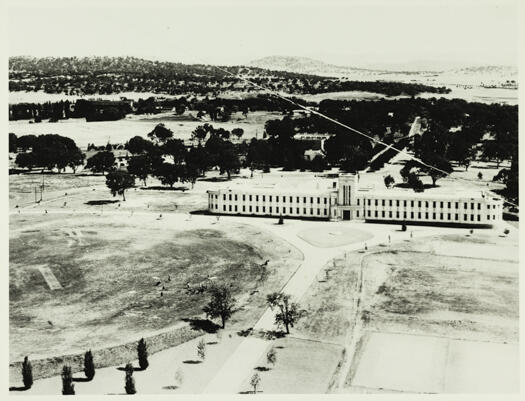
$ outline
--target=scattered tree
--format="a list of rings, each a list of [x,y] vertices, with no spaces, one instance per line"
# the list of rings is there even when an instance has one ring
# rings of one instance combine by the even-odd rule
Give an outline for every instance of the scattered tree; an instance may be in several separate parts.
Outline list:
[[[274,292],[274,293],[267,295],[267,302],[272,310],[277,307],[279,310],[275,317],[275,323],[279,325],[284,325],[287,334],[289,334],[289,328],[292,327],[293,328],[295,323],[302,317],[305,315],[306,311],[300,309],[299,304],[290,301],[290,295],[284,294],[278,292]]]
[[[482,172],[478,172],[477,176],[479,180],[482,180],[483,179],[483,175]]]
[[[504,235],[507,236],[508,236],[508,235],[510,232],[511,231],[507,228],[505,228],[504,231]]]
[[[273,366],[275,365],[276,361],[276,352],[274,347],[273,347],[266,353],[267,363],[272,365]]]
[[[30,389],[33,383],[32,365],[27,356],[26,355],[22,364],[22,376],[25,390],[26,389]]]
[[[133,367],[131,363],[127,363],[125,369],[125,390],[128,395],[136,394],[135,381],[133,377]]]
[[[71,367],[67,365],[64,365],[62,371],[61,378],[62,376],[62,394],[65,395],[74,395],[75,393],[72,374]]]
[[[106,185],[110,190],[113,196],[122,195],[124,202],[125,200],[125,191],[135,185],[135,179],[132,175],[127,172],[123,171],[112,171],[107,174],[106,179]]]
[[[147,178],[153,171],[153,164],[151,158],[148,154],[139,154],[141,155],[134,156],[129,159],[128,165],[127,169],[129,173],[137,177],[142,180],[145,186],[147,185]]]
[[[222,328],[225,328],[225,323],[231,316],[234,310],[236,300],[233,297],[231,293],[230,287],[226,285],[217,285],[210,288],[211,296],[211,300],[203,309],[207,317],[215,318],[219,317],[221,318]]]
[[[251,387],[252,385],[253,390],[253,394],[256,394],[257,392],[257,388],[259,385],[261,381],[260,377],[258,373],[256,373],[251,377],[250,382]]]
[[[142,370],[145,370],[149,366],[148,357],[147,345],[144,339],[145,338],[141,338],[138,343],[137,348],[138,359],[139,365]]]
[[[95,374],[95,367],[91,350],[89,350],[85,353],[84,358],[84,371],[85,375],[88,380],[92,380],[94,378]]]
[[[151,132],[147,134],[148,138],[152,139],[153,140],[157,143],[159,144],[163,144],[169,139],[173,137],[173,133],[170,129],[165,127],[164,123],[160,123],[155,126],[155,127]]]
[[[203,338],[198,342],[197,347],[197,354],[200,359],[204,361],[206,354],[206,345]]]

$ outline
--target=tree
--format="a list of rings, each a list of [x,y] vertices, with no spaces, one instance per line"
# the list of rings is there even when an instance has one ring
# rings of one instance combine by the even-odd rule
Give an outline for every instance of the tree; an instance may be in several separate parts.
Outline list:
[[[83,164],[85,159],[85,155],[78,147],[70,152],[69,153],[67,159],[67,166],[71,168],[73,171],[73,173],[77,173],[76,172],[77,167]]]
[[[175,164],[167,163],[162,163],[154,172],[155,176],[160,179],[161,183],[164,185],[169,185],[171,189],[175,183],[179,181],[183,181],[185,177],[184,174],[184,166]]]
[[[145,338],[141,338],[138,343],[137,348],[138,359],[139,365],[142,370],[145,370],[149,366],[148,357],[147,345],[144,339]]]
[[[136,393],[135,384],[135,382],[133,376],[133,367],[131,363],[127,363],[125,367],[125,390],[127,394],[131,395]]]
[[[94,173],[102,173],[103,175],[107,172],[113,169],[115,164],[115,158],[113,152],[109,151],[102,151],[98,152],[88,159],[87,158],[86,168],[91,170]]]
[[[163,144],[169,139],[173,137],[173,133],[170,129],[165,127],[164,123],[160,123],[155,126],[155,127],[151,132],[147,134],[148,138],[152,139],[153,140],[159,144]]]
[[[207,317],[214,318],[221,317],[222,328],[225,328],[225,323],[231,316],[233,312],[235,305],[236,300],[233,297],[231,293],[230,287],[225,285],[217,285],[210,288],[211,296],[211,300],[203,309]]]
[[[198,357],[202,360],[204,360],[206,355],[206,345],[203,339],[201,338],[197,345],[197,353]]]
[[[84,371],[85,375],[88,380],[92,380],[94,378],[95,374],[95,367],[91,350],[89,350],[85,353],[84,358]]]
[[[135,185],[135,179],[132,175],[127,172],[121,171],[112,171],[107,174],[106,179],[106,185],[110,190],[113,196],[122,195],[124,202],[125,200],[125,190]]]
[[[145,187],[147,184],[147,178],[153,171],[153,165],[152,160],[149,154],[141,154],[131,157],[129,160],[127,169],[129,173],[137,177],[142,180]]]
[[[230,132],[239,139],[243,136],[244,132],[245,131],[241,128],[235,128]]]
[[[267,302],[272,310],[277,307],[279,310],[275,317],[275,323],[279,325],[285,325],[286,333],[289,334],[289,328],[292,327],[293,328],[295,323],[301,318],[305,315],[306,311],[300,309],[299,304],[290,301],[290,297],[289,295],[277,292],[267,295]]]
[[[410,187],[416,192],[423,192],[424,190],[424,185],[416,173],[411,172],[408,176],[407,182]]]
[[[232,145],[231,142],[227,142],[225,146],[220,150],[219,155],[218,165],[220,169],[220,174],[226,173],[229,180],[231,177],[231,173],[239,171],[240,167],[240,162],[239,158]]]
[[[24,135],[19,137],[16,142],[17,148],[22,148],[20,149],[25,150],[32,149],[33,148],[36,142],[37,137],[35,135],[29,134],[31,135]]]
[[[18,153],[15,160],[16,165],[21,168],[27,168],[30,172],[33,168],[38,166],[35,156],[33,152],[30,152],[26,153]]]
[[[259,385],[261,381],[260,377],[258,373],[256,373],[251,377],[250,382],[251,387],[252,385],[253,390],[253,394],[256,394],[258,385]]]
[[[508,235],[510,232],[511,231],[507,228],[505,228],[504,231],[504,235],[507,236],[508,236]]]
[[[267,353],[266,357],[267,359],[267,363],[272,365],[273,366],[275,365],[276,361],[276,353],[274,347],[272,347]]]
[[[431,157],[428,157],[423,161],[433,167],[426,167],[421,168],[431,177],[434,188],[438,179],[445,177],[451,173],[453,169],[449,161],[442,156],[436,154]]]
[[[186,166],[191,170],[196,172],[200,176],[204,175],[205,171],[209,168],[210,164],[210,158],[208,153],[206,149],[199,145],[195,147],[192,147],[186,155]]]
[[[183,141],[179,139],[169,139],[162,145],[162,153],[171,157],[174,164],[179,164],[183,162],[185,158],[187,151]]]
[[[28,358],[26,355],[22,364],[22,375],[24,386],[25,389],[29,389],[32,387],[33,381],[32,367],[31,363]]]
[[[9,133],[9,142],[8,146],[9,150],[10,153],[14,153],[17,152],[18,145],[17,144],[17,138],[16,134],[12,133]]]
[[[483,179],[483,175],[481,171],[479,172],[478,172],[477,176],[479,180],[482,180]]]
[[[62,371],[61,378],[62,376],[62,394],[65,395],[74,395],[75,393],[72,375],[71,367],[68,365],[64,365]]]
[[[391,188],[395,182],[394,178],[390,175],[386,175],[388,176],[384,177],[384,183],[387,188]]]
[[[140,154],[149,151],[154,146],[152,142],[143,138],[144,137],[137,136],[133,137],[127,142],[125,147],[130,153],[135,154]]]

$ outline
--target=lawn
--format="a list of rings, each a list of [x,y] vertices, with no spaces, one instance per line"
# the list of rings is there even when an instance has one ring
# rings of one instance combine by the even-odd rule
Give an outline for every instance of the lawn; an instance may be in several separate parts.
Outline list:
[[[239,308],[228,326],[239,329],[251,327],[264,309],[266,293],[282,286],[299,264],[302,257],[299,252],[282,241],[249,226],[225,222],[216,223],[211,217],[195,218],[188,222],[184,215],[170,215],[159,221],[149,215],[131,216],[117,214],[110,216],[70,215],[12,216],[10,238],[10,359],[16,360],[27,354],[32,356],[55,355],[125,342],[176,324],[187,318],[202,318],[202,307],[207,301],[207,295],[187,293],[185,285],[197,286],[201,283],[231,283]],[[40,268],[49,269],[63,288],[51,290]],[[266,273],[262,272],[261,263],[270,260]]]

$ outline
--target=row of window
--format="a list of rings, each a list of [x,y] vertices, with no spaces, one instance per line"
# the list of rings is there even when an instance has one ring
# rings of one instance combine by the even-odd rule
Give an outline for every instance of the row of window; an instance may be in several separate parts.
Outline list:
[[[445,203],[448,209],[451,209],[453,204],[455,209],[459,209],[460,202],[426,201],[417,201],[417,206],[417,207],[421,208],[423,205],[425,208],[429,208],[431,203],[434,209],[439,206],[441,209],[445,207]],[[386,206],[388,201],[388,206],[393,206],[395,201],[395,206],[399,207],[403,201],[403,207],[407,207],[409,201],[410,202],[410,207],[415,207],[416,201],[412,200],[411,201],[403,200],[404,201],[396,200],[389,200],[381,199],[381,206]],[[473,210],[477,207],[477,210],[481,210],[481,203],[470,202],[470,209]],[[464,201],[463,205],[463,209],[468,209],[469,203]],[[372,206],[372,200],[368,198],[367,203],[368,206]],[[379,200],[375,198],[374,203],[375,206],[379,206]],[[494,210],[497,206],[493,203],[492,207]],[[357,200],[357,205],[360,205],[360,199]],[[487,204],[487,209],[491,208],[489,204]]]
[[[275,195],[276,196],[268,195],[250,195],[242,194],[242,202],[247,200],[251,202],[254,197],[257,203],[260,199],[264,202],[266,202],[266,197],[270,203],[274,200],[279,203],[279,201],[293,203],[294,197],[297,204],[301,202],[301,197],[303,203],[307,203],[308,198],[311,204],[315,203],[315,199],[317,204],[327,204],[328,198],[324,197],[313,197],[287,196],[281,195],[283,196]],[[228,194],[228,201],[238,201],[241,196],[234,194]],[[223,201],[227,200],[226,194],[223,194]]]
[[[457,213],[454,214],[454,219],[452,220],[452,213],[432,213],[424,212],[424,219],[429,219],[431,214],[431,220],[453,221],[459,221],[459,214]],[[470,221],[475,221],[476,218],[478,222],[481,221],[481,215],[477,215],[471,214],[463,214],[463,221],[468,221],[470,215]],[[417,219],[422,219],[423,213],[417,211]],[[386,218],[387,216],[385,211],[381,211],[381,218]],[[394,216],[392,211],[388,211],[388,218],[393,218]],[[395,218],[401,218],[401,214],[398,210],[395,214]],[[415,213],[410,211],[410,219],[415,219]],[[372,217],[372,211],[368,209],[367,213],[367,217]],[[377,210],[373,213],[373,217],[378,218],[379,214]],[[403,211],[403,219],[407,219],[408,213]],[[487,220],[491,220],[491,215],[487,215]],[[492,220],[496,220],[496,215],[492,215]]]
[[[310,208],[302,208],[303,213],[300,212],[301,208],[295,208],[295,214],[294,212],[294,208],[290,207],[288,208],[284,207],[280,208],[275,206],[275,214],[280,214],[278,213],[293,215],[293,214],[300,215],[307,215],[328,216],[328,209],[324,208],[325,209],[316,208],[318,209]],[[259,212],[272,214],[274,209],[271,205],[267,209],[266,205],[261,207],[257,206],[254,207],[250,206],[247,207],[243,205],[242,208],[243,213],[249,212],[247,213],[259,213]],[[223,205],[223,211],[235,212],[239,212],[240,210],[237,205]],[[218,205],[214,205],[214,209],[218,209]],[[309,215],[307,212],[309,209]]]

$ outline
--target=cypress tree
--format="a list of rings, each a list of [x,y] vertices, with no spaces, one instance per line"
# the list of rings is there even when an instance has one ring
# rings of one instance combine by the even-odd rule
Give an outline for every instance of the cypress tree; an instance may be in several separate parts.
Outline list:
[[[129,363],[128,363],[125,368],[126,373],[125,380],[125,390],[127,394],[136,394],[135,383],[133,376],[133,366]]]
[[[32,367],[31,363],[28,359],[28,356],[25,356],[22,366],[22,373],[24,386],[26,389],[30,389],[33,383]]]
[[[94,378],[95,374],[95,367],[91,350],[90,350],[85,353],[84,360],[84,371],[85,375],[88,380],[92,380]]]
[[[62,375],[62,394],[65,395],[74,395],[75,393],[72,375],[71,368],[70,366],[66,365],[63,366]]]
[[[148,358],[147,345],[144,339],[145,338],[141,338],[138,343],[137,347],[138,359],[139,365],[142,370],[146,370],[149,365]]]

